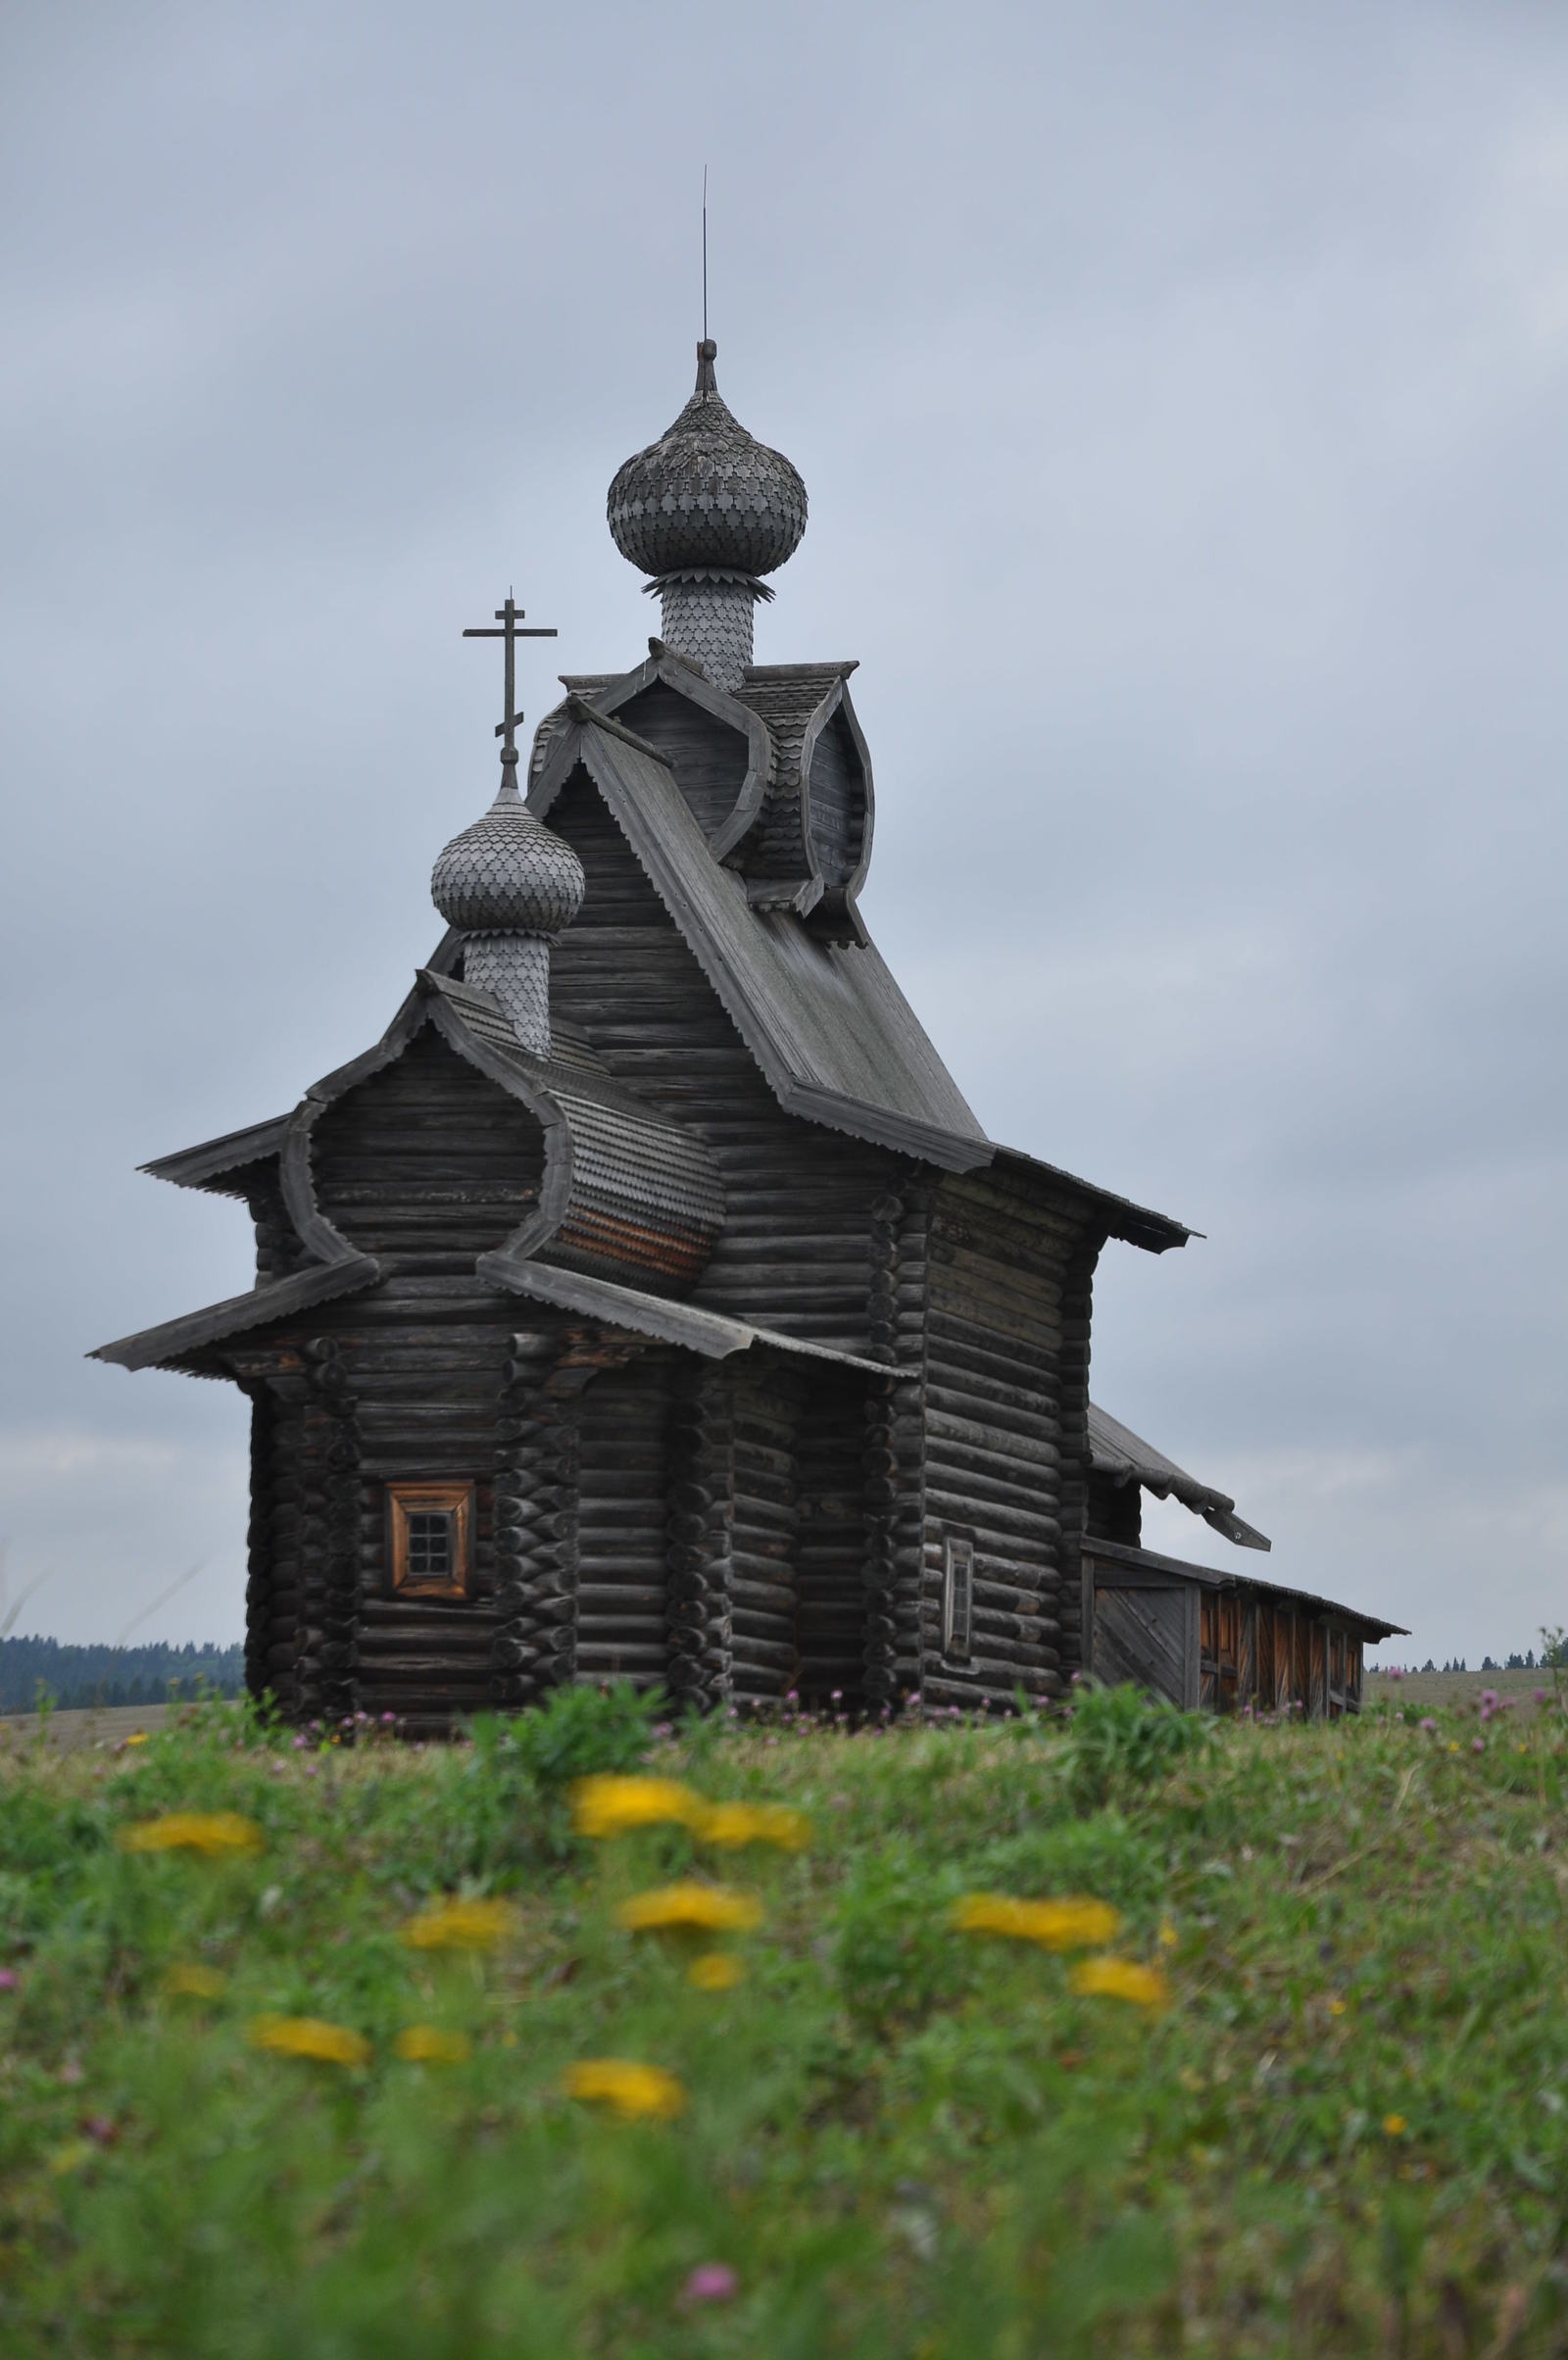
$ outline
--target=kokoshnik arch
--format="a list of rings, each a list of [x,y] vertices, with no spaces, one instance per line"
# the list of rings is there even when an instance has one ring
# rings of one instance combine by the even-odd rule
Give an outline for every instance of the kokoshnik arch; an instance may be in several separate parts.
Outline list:
[[[693,394],[665,435],[617,470],[608,496],[611,532],[662,602],[662,631],[632,669],[577,675],[536,732],[523,794],[512,705],[513,602],[499,615],[508,655],[500,789],[488,811],[440,853],[431,891],[448,930],[379,1042],[274,1119],[146,1166],[160,1178],[243,1200],[256,1227],[256,1281],[246,1293],[101,1349],[100,1359],[230,1380],[252,1402],[248,1684],[297,1717],[394,1710],[410,1729],[441,1728],[477,1707],[526,1705],[563,1682],[626,1676],[695,1703],[841,1696],[848,1709],[995,1704],[1059,1696],[1077,1670],[1139,1679],[1183,1702],[1353,1709],[1364,1643],[1393,1627],[1305,1594],[1144,1549],[1140,1493],[1177,1497],[1234,1545],[1268,1548],[1227,1496],[1200,1483],[1090,1404],[1091,1285],[1107,1240],[1156,1254],[1187,1243],[1184,1225],[987,1138],[870,940],[858,907],[873,845],[872,762],[849,694],[853,662],[753,663],[754,611],[806,530],[807,491],[793,465],[743,429],[719,396],[707,338]]]

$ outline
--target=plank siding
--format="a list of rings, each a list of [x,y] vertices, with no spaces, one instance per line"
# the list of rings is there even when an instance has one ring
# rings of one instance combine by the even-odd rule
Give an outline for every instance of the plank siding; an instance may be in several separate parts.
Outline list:
[[[471,1272],[476,1256],[500,1246],[537,1202],[543,1161],[542,1127],[523,1106],[471,1067],[426,1026],[391,1065],[372,1075],[327,1108],[316,1125],[310,1141],[313,1176],[320,1208],[354,1247],[376,1255],[391,1272],[403,1265],[428,1274]]]
[[[615,720],[667,756],[681,793],[705,834],[711,839],[731,816],[747,774],[750,757],[749,737],[658,680],[617,711]],[[560,831],[553,815],[551,825]]]

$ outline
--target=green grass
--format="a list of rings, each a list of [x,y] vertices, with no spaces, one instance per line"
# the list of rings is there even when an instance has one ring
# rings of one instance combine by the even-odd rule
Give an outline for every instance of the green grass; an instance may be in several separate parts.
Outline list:
[[[513,2360],[935,2355],[1530,2354],[1568,2351],[1568,1743],[1558,1715],[1446,1716],[1434,1733],[1391,1708],[1335,1728],[1211,1727],[1113,1696],[1062,1723],[893,1731],[702,1728],[653,1741],[647,1765],[714,1796],[786,1801],[810,1814],[812,1848],[713,1857],[684,1829],[656,1829],[592,1847],[573,1839],[562,1790],[576,1770],[635,1761],[645,1738],[626,1701],[592,1697],[459,1748],[296,1747],[232,1707],[206,1707],[128,1749],[68,1752],[13,1736],[0,1766],[0,2351],[256,2360]],[[1095,1894],[1125,1913],[1117,1954],[1166,1967],[1172,2001],[1162,2013],[1070,1990],[1071,1959],[954,1931],[951,1903],[975,1888],[1029,1896]],[[732,1941],[747,1977],[724,1994],[694,1990],[680,1956],[617,1925],[616,1898],[683,1875],[722,1878],[761,1896],[763,1926]],[[617,2123],[562,2094],[567,2067],[600,2056],[662,2065],[688,2092],[679,2120]],[[508,1896],[514,1931],[491,1952],[416,1951],[400,1938],[413,1912],[450,1892]],[[226,1858],[126,1852],[123,1832],[171,1810],[238,1811],[262,1831],[259,1850]],[[366,2065],[317,2063],[257,2050],[250,2028],[263,2014],[321,2018],[369,2043]],[[405,2063],[395,2039],[416,2023],[467,2037],[466,2063]],[[735,2274],[726,2299],[686,2296],[705,2264]],[[193,1966],[208,1970],[209,1997],[170,1990]]]

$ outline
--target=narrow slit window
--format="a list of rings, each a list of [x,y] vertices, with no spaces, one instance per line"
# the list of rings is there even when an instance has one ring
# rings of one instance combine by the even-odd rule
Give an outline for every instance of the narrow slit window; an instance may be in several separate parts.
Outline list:
[[[950,1535],[945,1539],[943,1598],[943,1654],[953,1660],[968,1660],[971,1651],[973,1590],[973,1545],[969,1540]]]
[[[473,1485],[432,1483],[396,1483],[387,1487],[390,1583],[394,1595],[459,1598],[467,1596],[470,1580],[473,1520]]]

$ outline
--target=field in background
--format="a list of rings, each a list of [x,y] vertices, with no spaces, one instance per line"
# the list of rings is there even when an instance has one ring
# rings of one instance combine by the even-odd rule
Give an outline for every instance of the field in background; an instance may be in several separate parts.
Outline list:
[[[1063,1723],[848,1733],[802,1727],[648,1732],[630,1698],[582,1693],[462,1746],[302,1746],[230,1706],[177,1712],[139,1745],[60,1750],[12,1736],[0,1764],[0,2350],[110,2360],[1036,2360],[1036,2355],[1527,2355],[1568,2350],[1568,1743],[1561,1718],[1446,1712],[1423,1732],[1412,1699],[1334,1727],[1217,1726],[1101,1694]],[[566,1787],[591,1767],[649,1769],[707,1798],[804,1812],[810,1845],[726,1848],[719,1833],[794,1835],[793,1823],[704,1816],[591,1843],[573,1834]],[[1086,1895],[1119,1914],[1119,1927],[992,1912],[1012,1935],[961,1931],[954,1908],[973,1892],[1031,1901]],[[737,1924],[640,1936],[618,1914],[640,1892],[696,1885],[673,1908]],[[619,2059],[621,2117],[579,2077]],[[453,1893],[493,1905],[440,1914]]]
[[[1443,1708],[1478,1710],[1485,1691],[1494,1691],[1515,1714],[1528,1719],[1537,1709],[1535,1698],[1542,1691],[1549,1700],[1553,1696],[1552,1674],[1547,1670],[1410,1674],[1396,1680],[1381,1672],[1369,1675],[1366,1682],[1366,1702],[1370,1707],[1382,1701],[1392,1706],[1414,1703],[1423,1714]]]
[[[158,1705],[106,1707],[51,1712],[41,1718],[36,1711],[0,1716],[0,1755],[37,1741],[42,1734],[51,1747],[60,1750],[115,1745],[139,1732],[151,1735],[164,1727],[175,1707]]]

